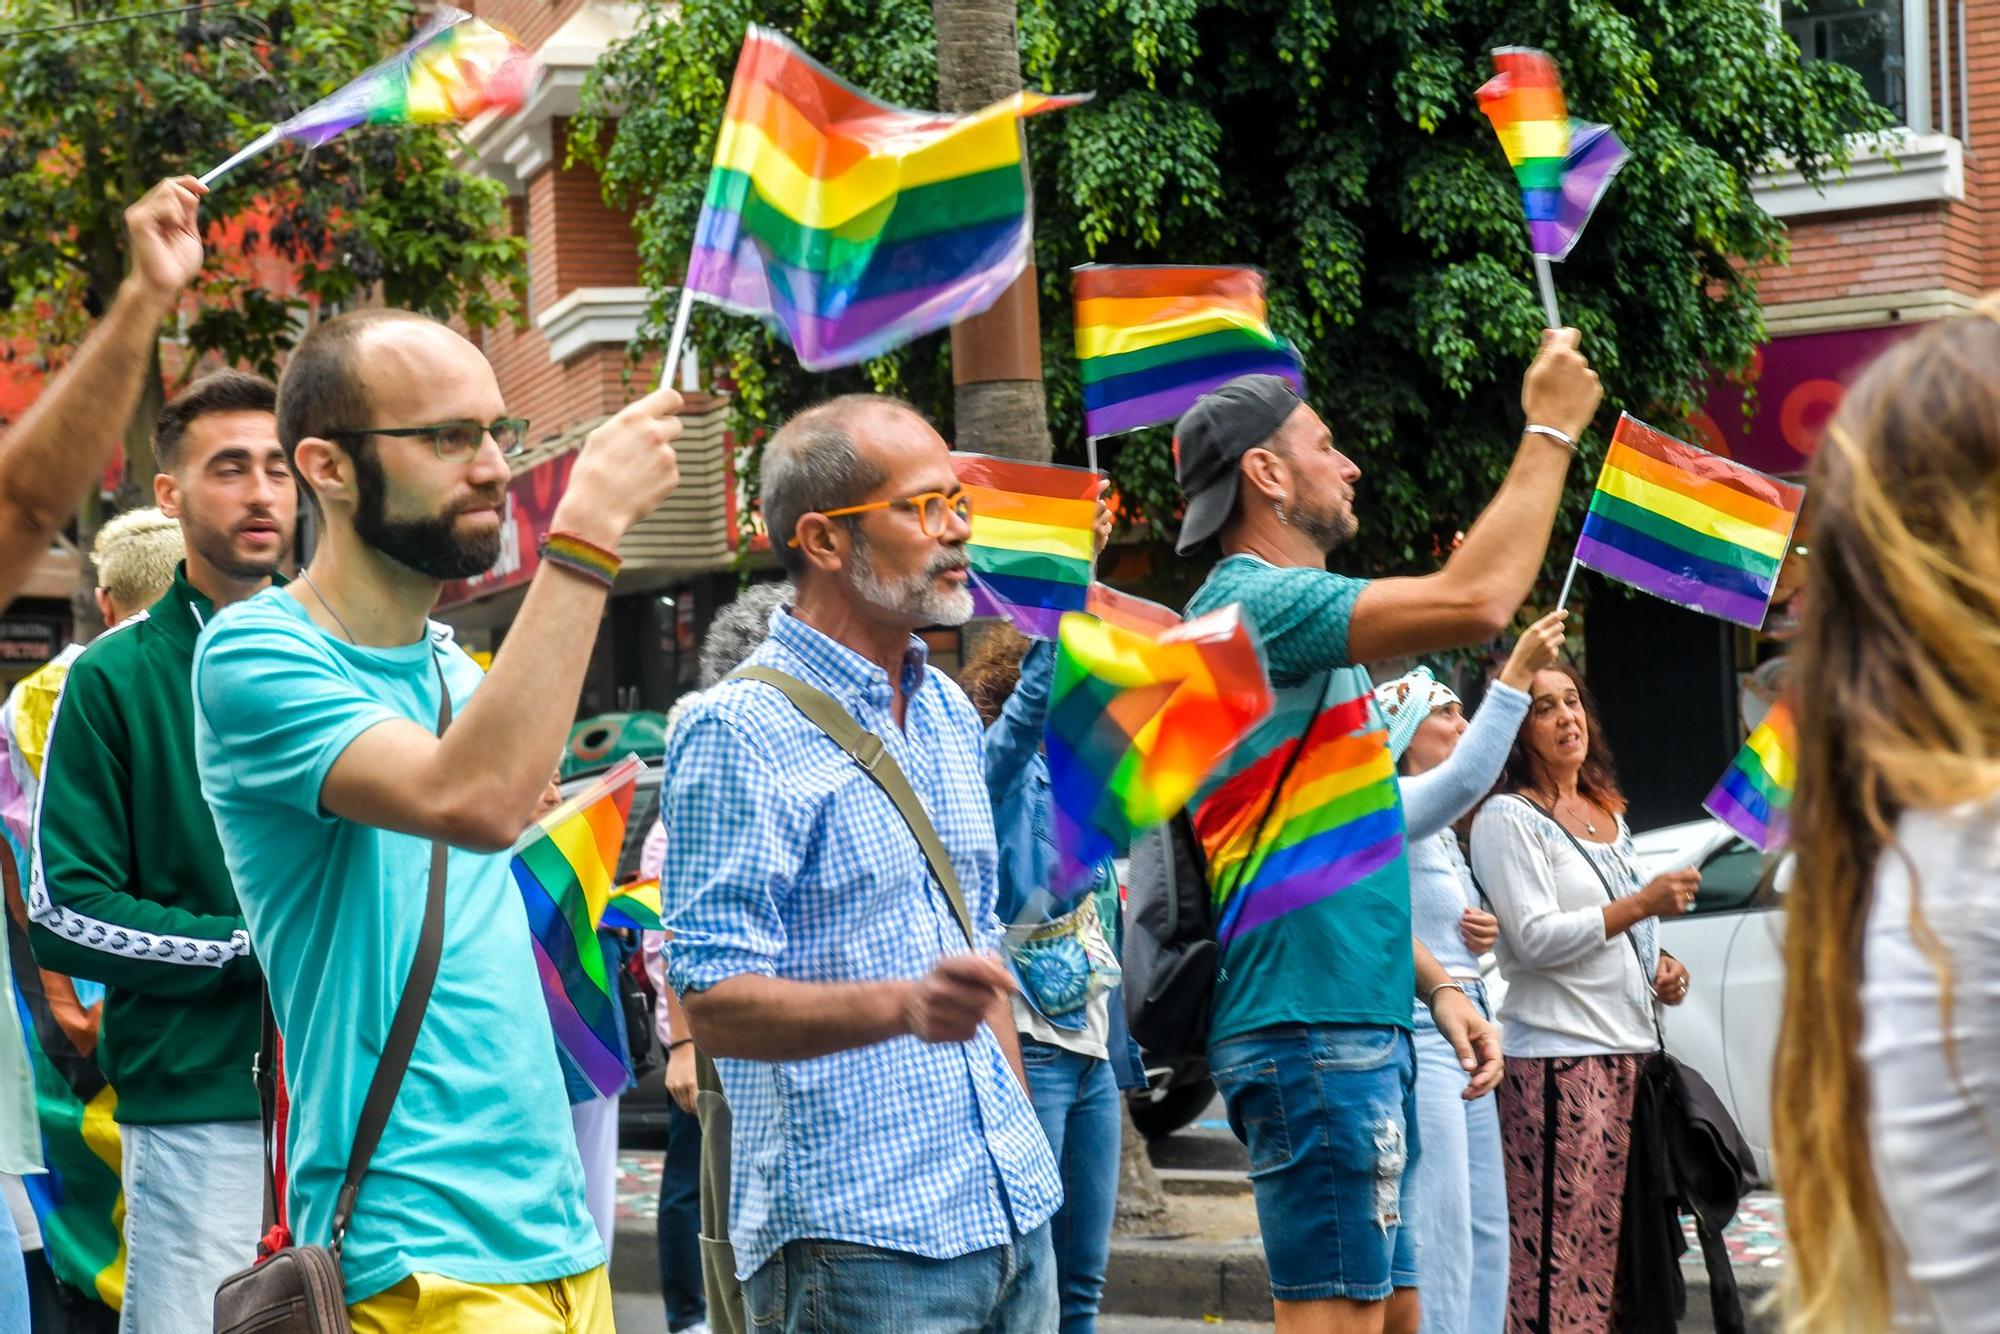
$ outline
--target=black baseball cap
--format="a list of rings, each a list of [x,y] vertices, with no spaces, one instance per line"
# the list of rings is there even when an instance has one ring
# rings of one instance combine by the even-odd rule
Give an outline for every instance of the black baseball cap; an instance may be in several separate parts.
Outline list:
[[[1177,479],[1187,500],[1177,552],[1184,555],[1219,533],[1233,511],[1239,487],[1239,459],[1250,449],[1261,446],[1304,402],[1287,380],[1271,374],[1248,374],[1237,378],[1200,397],[1177,421],[1174,436]]]

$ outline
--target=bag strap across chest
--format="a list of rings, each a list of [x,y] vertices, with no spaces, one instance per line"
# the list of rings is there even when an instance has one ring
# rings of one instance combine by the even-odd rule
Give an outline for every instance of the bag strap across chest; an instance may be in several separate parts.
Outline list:
[[[911,783],[880,736],[864,728],[840,703],[819,689],[791,675],[765,666],[745,665],[730,675],[768,685],[780,691],[803,715],[841,748],[888,796],[915,837],[933,876],[938,881],[969,944],[977,949],[978,939],[950,856]]]

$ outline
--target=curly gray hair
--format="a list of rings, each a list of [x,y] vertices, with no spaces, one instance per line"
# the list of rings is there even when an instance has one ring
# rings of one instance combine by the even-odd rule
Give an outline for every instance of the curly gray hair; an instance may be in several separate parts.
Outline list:
[[[699,654],[698,688],[704,689],[715,685],[739,666],[768,637],[771,614],[777,609],[793,600],[796,591],[789,581],[755,583],[743,589],[734,600],[720,609],[709,626]]]

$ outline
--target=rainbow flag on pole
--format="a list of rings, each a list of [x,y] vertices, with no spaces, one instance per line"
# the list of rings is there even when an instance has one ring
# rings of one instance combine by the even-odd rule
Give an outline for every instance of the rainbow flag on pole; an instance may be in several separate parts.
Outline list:
[[[1752,733],[1704,803],[1703,807],[1763,853],[1782,845],[1788,837],[1788,814],[1796,779],[1796,729],[1788,701],[1781,699],[1772,705],[1761,724]]]
[[[786,331],[803,366],[819,371],[866,360],[989,307],[1024,269],[1031,244],[1031,211],[1019,119],[1086,99],[1024,91],[964,117],[900,108],[878,101],[836,76],[776,31],[752,25],[746,34],[725,111],[686,281],[693,293],[729,310],[772,320]]]
[[[1565,260],[1613,177],[1629,157],[1618,137],[1605,126],[1570,119],[1556,66],[1545,51],[1509,46],[1492,52],[1497,74],[1477,91],[1479,104],[1492,123],[1521,190],[1534,253],[1552,261]]]
[[[1073,270],[1076,342],[1088,435],[1099,438],[1177,419],[1198,397],[1243,374],[1264,373],[1282,376],[1303,394],[1303,374],[1296,348],[1272,332],[1267,321],[1263,273],[1244,266],[1132,266],[1086,265]]]
[[[1094,520],[1100,477],[1090,470],[1062,465],[1036,464],[963,452],[951,456],[959,481],[971,501],[971,534],[966,548],[971,561],[976,614],[1008,617],[1025,635],[1054,640],[1063,614],[1088,609],[1094,558]]]
[[[1100,860],[1127,852],[1135,834],[1179,814],[1212,768],[1271,708],[1272,698],[1256,640],[1237,608],[1229,606],[1153,635],[1084,615],[1064,615],[1046,725],[1046,743],[1056,830],[1066,888],[1085,881]]]
[[[280,141],[288,140],[314,148],[355,127],[372,124],[433,124],[463,122],[489,110],[511,111],[520,108],[540,74],[540,63],[533,54],[484,21],[448,5],[439,5],[415,38],[394,55],[262,135],[201,178],[204,185]]]
[[[1790,548],[1804,489],[1675,439],[1625,413],[1619,420],[1575,550],[1576,562],[1675,603],[1756,629],[1762,625],[1779,571]]]
[[[641,762],[630,755],[589,786],[540,819],[515,847],[511,868],[526,905],[534,952],[558,1045],[585,1078],[604,1095],[623,1090],[630,1073],[613,1012],[620,1001],[596,932],[609,903]]]

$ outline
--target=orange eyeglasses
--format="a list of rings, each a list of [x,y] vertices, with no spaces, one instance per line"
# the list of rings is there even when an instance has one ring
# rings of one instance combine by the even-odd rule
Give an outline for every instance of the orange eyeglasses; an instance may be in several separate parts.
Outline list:
[[[882,509],[901,508],[915,511],[924,536],[935,538],[943,536],[949,526],[949,516],[955,515],[962,521],[968,521],[972,513],[972,503],[969,494],[962,489],[953,493],[937,492],[920,493],[904,498],[872,502],[821,512],[826,518],[837,518]],[[799,538],[795,535],[787,541],[789,547],[799,547]]]

